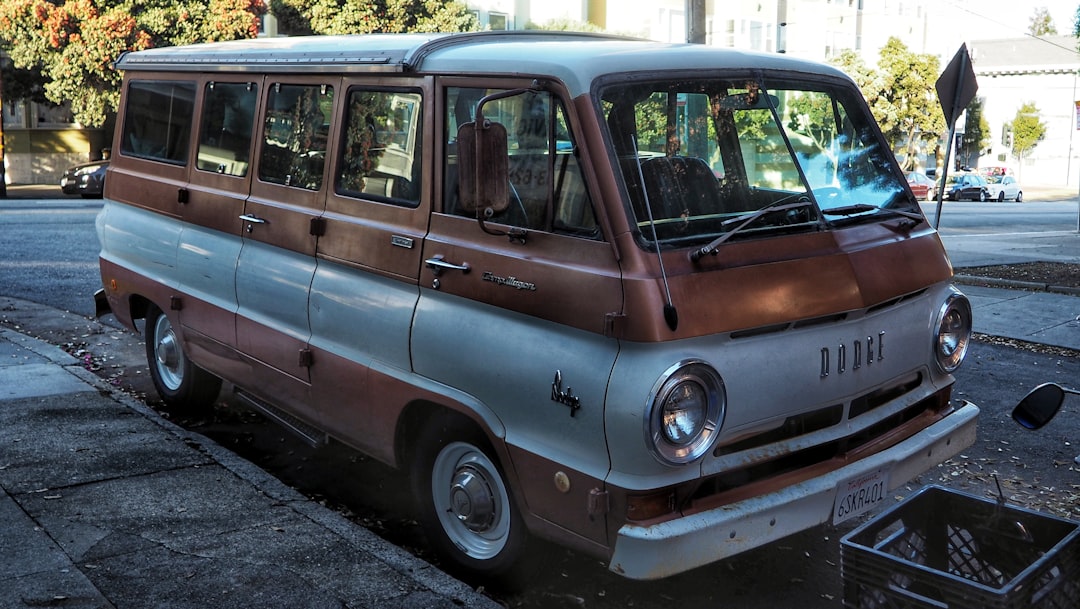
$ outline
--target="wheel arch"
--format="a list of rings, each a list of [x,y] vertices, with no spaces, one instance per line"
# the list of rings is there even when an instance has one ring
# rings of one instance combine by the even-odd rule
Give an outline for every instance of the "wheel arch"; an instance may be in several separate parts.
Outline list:
[[[427,399],[418,399],[411,402],[402,410],[396,425],[394,441],[394,454],[395,464],[399,469],[408,470],[411,466],[418,448],[414,440],[430,425],[440,425],[444,427],[452,427],[458,424],[471,426],[485,438],[489,447],[495,452],[505,470],[508,463],[508,454],[504,443],[505,435],[501,425],[495,430],[480,414],[456,403],[453,407]],[[504,473],[512,475],[512,470]]]
[[[131,294],[128,298],[128,306],[130,314],[132,320],[142,319],[146,319],[151,307],[156,306],[163,311],[168,310],[154,303],[148,298],[139,294]]]

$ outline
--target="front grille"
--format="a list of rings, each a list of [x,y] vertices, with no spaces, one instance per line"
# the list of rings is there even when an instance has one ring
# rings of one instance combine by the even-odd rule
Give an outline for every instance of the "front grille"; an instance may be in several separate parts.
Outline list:
[[[839,424],[843,419],[843,404],[838,404],[790,417],[776,428],[733,443],[719,446],[714,449],[713,456],[718,457],[785,441]],[[915,374],[907,381],[888,387],[876,389],[852,400],[848,418],[852,419],[893,401],[914,390],[922,384],[922,374]]]
[[[848,418],[853,419],[897,399],[921,385],[922,381],[922,374],[915,374],[911,381],[890,387],[877,389],[853,400],[850,407]]]
[[[768,479],[840,457],[891,432],[895,429],[929,411],[936,411],[943,407],[942,395],[934,394],[852,435],[794,452],[774,451],[775,458],[756,462],[734,470],[730,470],[701,481],[699,486],[682,503],[684,508],[697,500],[727,492],[749,483],[759,483]],[[765,443],[757,441],[765,435],[772,436],[777,432],[771,432],[740,443],[741,450]],[[833,407],[816,411],[815,417],[833,412]],[[907,387],[903,392],[910,391],[910,384],[905,384],[893,390]],[[725,453],[736,452],[728,447],[723,447]]]

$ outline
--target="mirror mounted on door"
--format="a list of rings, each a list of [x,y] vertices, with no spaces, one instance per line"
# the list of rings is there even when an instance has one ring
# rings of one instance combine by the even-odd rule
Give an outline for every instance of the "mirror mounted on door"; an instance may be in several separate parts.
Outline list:
[[[509,205],[509,169],[506,127],[483,118],[480,107],[477,108],[477,120],[461,125],[458,131],[459,192],[462,209],[480,219],[486,219],[506,210]]]
[[[510,204],[509,153],[507,130],[503,124],[485,118],[483,112],[485,105],[496,100],[540,91],[543,87],[535,80],[532,87],[501,91],[485,96],[477,103],[474,121],[460,125],[457,133],[459,174],[459,192],[461,209],[476,216],[485,232],[496,234],[506,234],[487,229],[484,222],[507,210]]]

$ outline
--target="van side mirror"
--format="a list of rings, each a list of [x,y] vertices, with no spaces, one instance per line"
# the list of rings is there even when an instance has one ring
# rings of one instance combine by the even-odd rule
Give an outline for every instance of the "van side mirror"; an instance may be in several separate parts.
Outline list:
[[[1046,383],[1037,387],[1025,396],[1015,408],[1012,413],[1013,419],[1023,427],[1033,430],[1041,428],[1055,416],[1063,403],[1066,390],[1058,385],[1051,383]]]
[[[501,123],[487,121],[479,112],[476,121],[462,124],[458,130],[459,195],[461,208],[483,220],[505,211],[509,205],[509,164],[507,130]]]

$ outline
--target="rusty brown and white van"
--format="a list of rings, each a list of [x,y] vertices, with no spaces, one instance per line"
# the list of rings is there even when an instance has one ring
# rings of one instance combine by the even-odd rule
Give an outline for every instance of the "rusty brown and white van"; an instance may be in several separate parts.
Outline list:
[[[315,443],[338,441],[410,473],[422,523],[448,565],[492,577],[511,574],[536,536],[597,556],[626,578],[651,579],[685,571],[821,524],[842,522],[879,506],[893,490],[974,442],[978,407],[950,396],[971,335],[971,304],[951,285],[952,269],[939,237],[926,220],[855,84],[834,68],[777,55],[591,35],[534,32],[281,38],[148,50],[119,57],[124,84],[103,208],[98,219],[103,304],[126,326],[145,332],[149,366],[161,398],[176,407],[212,404],[225,380],[241,398]]]

